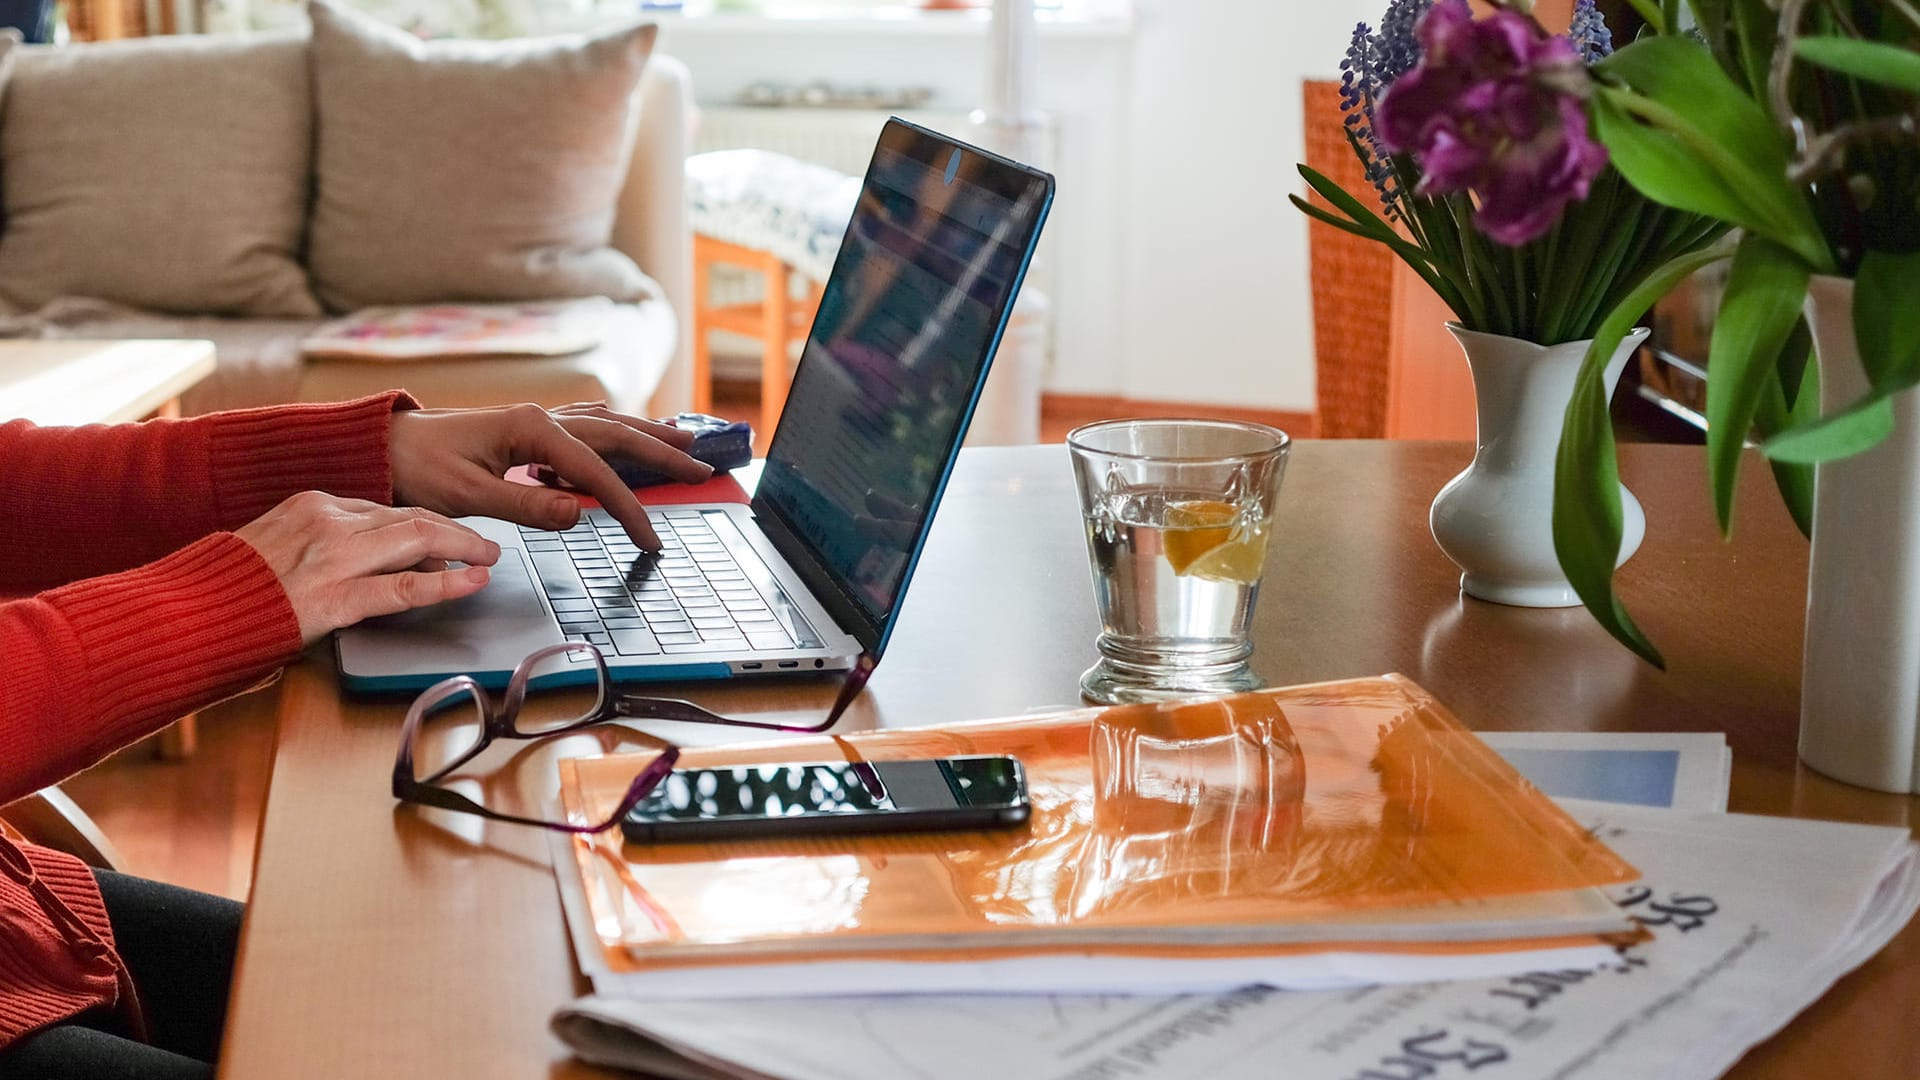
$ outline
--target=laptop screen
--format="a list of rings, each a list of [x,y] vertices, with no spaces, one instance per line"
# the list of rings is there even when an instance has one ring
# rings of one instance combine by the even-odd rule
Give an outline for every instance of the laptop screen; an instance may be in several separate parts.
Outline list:
[[[959,443],[1051,196],[1051,178],[895,120],[882,134],[789,393],[755,500],[775,511],[868,622],[879,628],[892,612]]]

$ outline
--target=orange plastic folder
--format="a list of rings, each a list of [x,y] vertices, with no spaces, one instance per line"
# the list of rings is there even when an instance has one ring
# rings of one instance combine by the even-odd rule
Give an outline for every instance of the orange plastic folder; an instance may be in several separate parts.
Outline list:
[[[1636,872],[1533,788],[1417,685],[1394,675],[1170,705],[1093,709],[924,729],[901,729],[687,751],[682,767],[1009,753],[1026,767],[1033,813],[1026,826],[1003,830],[635,846],[614,831],[571,841],[592,932],[602,952],[589,967],[621,972],[833,960],[967,960],[1098,953],[1118,957],[1270,956],[1335,951],[1440,956],[1590,947],[1635,931],[1598,887],[1634,880]],[[623,755],[562,762],[561,793],[566,811],[583,819],[607,815],[647,756]]]

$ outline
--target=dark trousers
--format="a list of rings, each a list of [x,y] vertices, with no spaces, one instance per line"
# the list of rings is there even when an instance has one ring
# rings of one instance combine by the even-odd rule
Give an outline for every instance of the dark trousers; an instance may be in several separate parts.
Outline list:
[[[151,1041],[145,1044],[130,1038],[116,1015],[97,1009],[38,1032],[0,1052],[0,1074],[11,1080],[212,1080],[224,1023],[243,906],[231,900],[109,871],[95,871],[119,952],[126,962],[144,1010]]]

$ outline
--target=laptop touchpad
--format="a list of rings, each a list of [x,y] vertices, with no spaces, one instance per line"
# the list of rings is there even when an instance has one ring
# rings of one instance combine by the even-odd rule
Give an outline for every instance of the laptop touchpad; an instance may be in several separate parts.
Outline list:
[[[503,621],[517,622],[544,618],[544,608],[520,550],[503,546],[499,562],[493,567],[488,585],[472,595],[443,603],[366,621],[362,626],[404,628],[411,634],[439,629],[451,635],[466,636],[473,634],[485,623]]]
[[[370,619],[339,633],[341,666],[354,673],[431,668],[455,672],[499,665],[486,662],[507,659],[507,666],[531,649],[560,640],[556,626],[546,612],[521,550],[504,546],[488,585],[469,597],[402,613]]]

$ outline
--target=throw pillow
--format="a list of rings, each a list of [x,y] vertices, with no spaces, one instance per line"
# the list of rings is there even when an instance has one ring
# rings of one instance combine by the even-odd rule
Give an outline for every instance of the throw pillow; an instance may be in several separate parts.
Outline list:
[[[61,296],[84,296],[170,313],[308,317],[321,313],[297,258],[307,211],[311,154],[311,94],[304,37],[278,34],[222,37],[182,36],[14,50],[14,69],[0,102],[0,221],[0,297],[20,310],[34,310]]]
[[[651,294],[652,285],[632,260],[609,246],[617,198],[625,179],[636,119],[635,91],[655,38],[655,25],[641,24],[584,37],[423,42],[327,0],[309,4],[317,110],[316,197],[309,242],[309,268],[321,300],[332,309],[447,301],[505,301],[602,296],[630,302]]]

